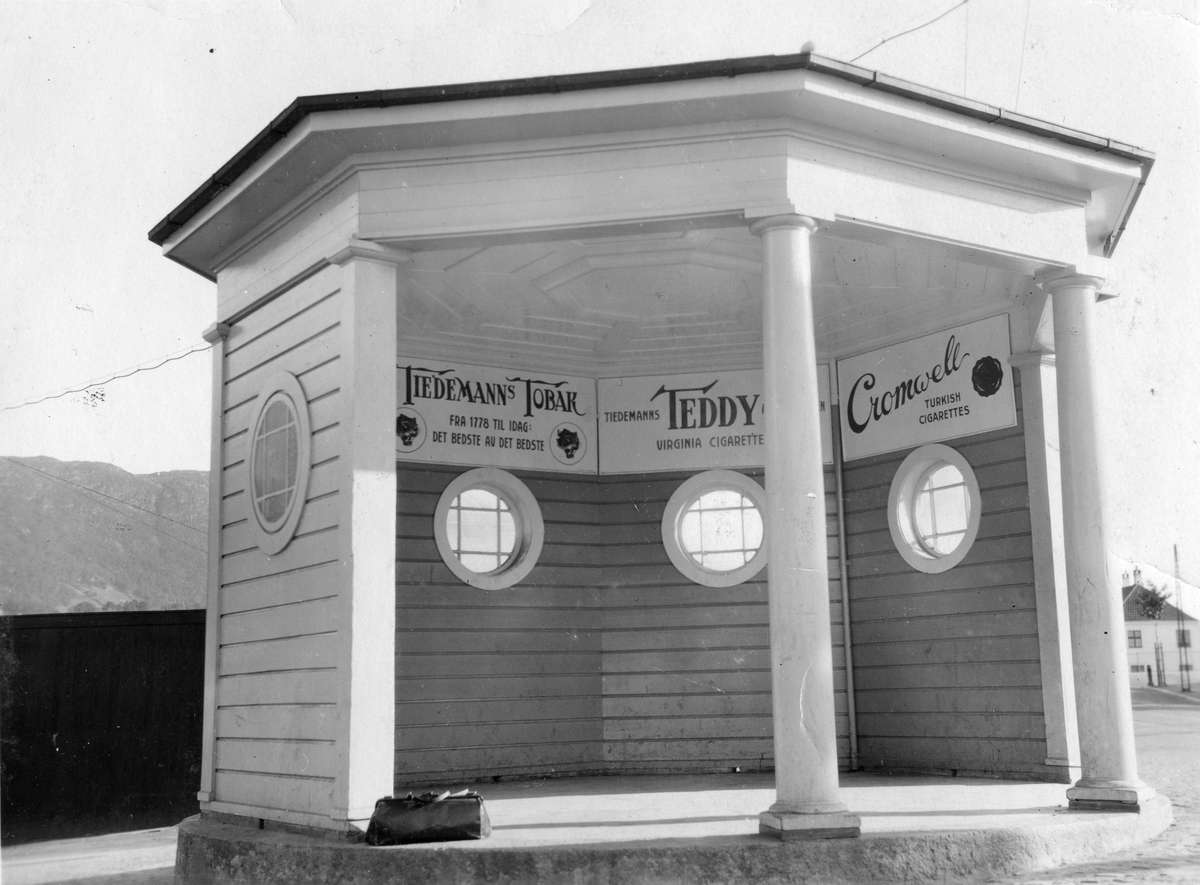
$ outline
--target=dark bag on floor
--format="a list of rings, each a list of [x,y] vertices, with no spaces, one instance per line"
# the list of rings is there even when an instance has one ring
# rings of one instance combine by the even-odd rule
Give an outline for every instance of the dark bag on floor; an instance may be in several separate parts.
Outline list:
[[[425,794],[400,798],[389,797],[378,800],[365,837],[368,844],[378,846],[477,839],[490,836],[491,826],[482,798],[478,793],[463,790],[457,793]]]

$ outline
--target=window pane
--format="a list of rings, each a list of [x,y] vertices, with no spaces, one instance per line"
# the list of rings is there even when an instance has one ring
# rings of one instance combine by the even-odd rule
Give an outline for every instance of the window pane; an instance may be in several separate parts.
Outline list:
[[[500,515],[500,536],[499,551],[506,556],[514,550],[516,543],[516,524],[513,515],[505,509]]]
[[[264,492],[269,493],[277,492],[288,486],[287,467],[287,441],[285,433],[275,432],[270,434],[265,438],[266,446],[265,460],[266,474]]]
[[[461,549],[465,551],[498,552],[497,533],[497,517],[495,513],[475,510],[460,510]]]
[[[288,502],[290,498],[290,492],[286,493],[271,495],[261,500],[260,507],[260,511],[267,522],[274,522],[282,518],[286,512]]]
[[[740,510],[719,510],[702,512],[701,517],[703,547],[705,551],[716,551],[739,550],[743,548],[743,537]]]
[[[932,468],[929,474],[929,480],[932,488],[938,488],[957,484],[963,482],[963,478],[962,474],[958,468],[951,464],[943,462],[943,463]]]
[[[943,555],[948,555],[956,549],[964,536],[966,532],[951,532],[953,533],[940,534],[932,541],[932,545],[938,554]]]
[[[287,439],[287,474],[288,478],[287,485],[290,486],[294,485],[298,472],[298,444],[299,436],[297,427],[291,424],[286,431]]]
[[[680,546],[692,560],[706,569],[714,571],[730,571],[745,565],[760,547],[763,540],[763,520],[753,502],[735,489],[718,489],[704,493],[685,510],[679,524],[678,535]]]
[[[478,508],[492,510],[497,510],[500,499],[494,493],[482,488],[472,488],[464,491],[459,498],[460,506],[464,508]]]
[[[748,550],[755,551],[763,544],[764,527],[761,515],[751,502],[746,502],[751,505],[743,512],[745,535],[745,546]]]
[[[965,487],[960,485],[952,488],[936,490],[933,494],[933,507],[936,514],[938,532],[965,530],[967,523],[967,503]]]
[[[924,538],[933,533],[932,508],[931,495],[926,487],[917,496],[913,508],[913,519],[917,533]]]
[[[277,400],[269,406],[263,419],[263,431],[268,432],[283,427],[288,421],[290,416],[288,407],[284,402]]]
[[[700,564],[706,568],[717,571],[730,571],[740,567],[747,562],[747,554],[740,552],[709,553],[705,554]]]
[[[265,492],[266,462],[266,443],[264,439],[260,438],[255,441],[254,448],[254,494],[255,498],[261,497]]]
[[[708,492],[701,497],[698,502],[701,508],[706,510],[730,508],[737,508],[741,505],[742,497],[739,491],[731,489],[719,489]]]
[[[681,545],[686,552],[701,551],[701,542],[700,519],[699,514],[693,509],[689,509],[684,515],[680,522],[679,532]]]
[[[470,553],[462,553],[459,557],[464,566],[473,571],[479,573],[485,573],[493,571],[498,568],[501,562],[498,556],[490,554]]]

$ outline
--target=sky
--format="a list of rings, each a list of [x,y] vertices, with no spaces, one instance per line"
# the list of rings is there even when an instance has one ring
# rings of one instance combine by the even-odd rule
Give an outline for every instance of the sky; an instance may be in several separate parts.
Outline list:
[[[0,170],[0,453],[110,462],[136,473],[208,468],[211,359],[199,334],[215,320],[216,286],[164,258],[145,234],[297,96],[351,90],[443,84],[800,51],[809,40],[824,55],[1152,150],[1158,161],[1115,255],[1112,286],[1122,297],[1102,304],[1101,402],[1113,505],[1114,556],[1171,572],[1176,543],[1184,580],[1200,584],[1200,311],[1196,307],[1200,252],[1200,7],[1195,0],[725,0],[444,0],[338,3],[309,0],[98,0],[58,2],[0,2]],[[169,358],[172,362],[31,405],[8,408]]]

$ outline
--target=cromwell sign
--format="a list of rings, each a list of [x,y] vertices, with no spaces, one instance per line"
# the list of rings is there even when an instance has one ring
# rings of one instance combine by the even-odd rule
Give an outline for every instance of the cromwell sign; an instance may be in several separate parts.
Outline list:
[[[837,362],[838,385],[842,410],[843,457],[849,460],[1016,425],[1015,402],[1008,359],[1010,352],[1007,316],[1000,316],[923,337]]]

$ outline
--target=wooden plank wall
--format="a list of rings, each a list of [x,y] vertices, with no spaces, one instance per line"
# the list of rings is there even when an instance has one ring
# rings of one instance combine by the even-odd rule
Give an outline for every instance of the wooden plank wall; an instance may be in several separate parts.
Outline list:
[[[346,406],[341,391],[339,270],[330,267],[287,292],[234,326],[226,343],[224,399],[220,613],[214,783],[215,802],[276,810],[294,815],[329,815],[336,760],[337,563],[339,555],[341,417]],[[247,491],[248,425],[260,386],[278,370],[296,374],[307,398],[311,424],[311,471],[304,513],[291,544],[270,558],[257,549],[247,520],[252,518]]]
[[[12,706],[4,710],[3,741],[4,782],[0,795],[0,820],[5,848],[13,841],[71,837],[172,825],[197,811],[202,723],[205,615],[202,610],[25,615],[0,619],[0,647],[10,644],[14,657],[0,663],[0,692]]]
[[[432,537],[432,516],[440,493],[463,468],[409,468],[399,468],[396,789],[459,779],[581,772],[657,772],[771,768],[773,755],[765,574],[736,588],[705,588],[685,580],[670,563],[661,540],[661,521],[667,499],[689,474],[584,477],[539,473],[521,473],[542,506],[547,542],[539,564],[519,587],[490,592],[472,589],[458,581],[441,561]],[[849,755],[833,473],[826,471],[826,494],[839,750],[844,766]]]
[[[464,585],[442,562],[432,535],[433,513],[443,489],[466,468],[418,467],[398,467],[396,789],[405,791],[414,784],[529,774],[559,774],[601,770],[599,614],[594,586],[598,557],[594,477],[519,472],[541,506],[547,536],[539,563],[518,586],[493,592]]]
[[[910,449],[847,463],[844,478],[860,765],[865,768],[1011,776],[1047,773],[1026,466],[1018,389],[1018,426],[949,442],[974,468],[983,499],[979,536],[961,565],[939,575],[927,575],[910,568],[896,551],[888,529],[886,507],[893,475]]]
[[[604,749],[607,771],[678,771],[755,770],[773,768],[772,724],[766,570],[744,584],[727,588],[706,588],[686,580],[670,562],[661,540],[661,522],[668,498],[690,474],[602,476],[600,517],[605,563],[599,589],[603,611]],[[826,471],[826,507],[839,757],[848,766],[849,749],[837,542],[835,482],[831,469]],[[762,471],[744,471],[762,484]]]

